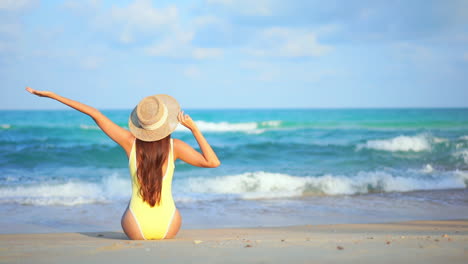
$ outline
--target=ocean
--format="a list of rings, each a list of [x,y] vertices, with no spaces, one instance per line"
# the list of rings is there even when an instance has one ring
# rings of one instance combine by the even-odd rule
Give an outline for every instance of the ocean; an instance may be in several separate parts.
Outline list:
[[[268,109],[254,110],[187,110],[216,152],[222,163],[220,167],[213,169],[197,168],[176,160],[172,194],[183,218],[182,228],[206,228],[280,226],[310,224],[365,223],[416,220],[468,218],[468,109]],[[89,117],[72,110],[48,111],[0,111],[0,233],[49,232],[121,231],[120,220],[131,195],[128,161],[123,150],[101,132]],[[130,110],[103,110],[105,114],[116,123],[126,128]],[[188,129],[179,126],[172,136],[185,141],[194,147],[199,147]]]

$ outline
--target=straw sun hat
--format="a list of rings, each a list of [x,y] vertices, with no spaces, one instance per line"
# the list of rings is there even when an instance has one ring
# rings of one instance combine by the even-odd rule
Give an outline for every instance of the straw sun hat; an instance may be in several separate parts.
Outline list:
[[[143,141],[157,141],[171,134],[176,128],[178,124],[178,114],[180,110],[180,106],[176,99],[168,95],[162,94],[149,96],[142,99],[132,112],[129,119],[129,128],[131,133],[137,138]]]

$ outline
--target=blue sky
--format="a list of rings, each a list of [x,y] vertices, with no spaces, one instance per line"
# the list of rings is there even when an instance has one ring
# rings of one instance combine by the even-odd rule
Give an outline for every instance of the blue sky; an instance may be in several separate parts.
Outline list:
[[[51,109],[64,107],[56,103],[28,95],[23,89],[27,85],[39,90],[51,90],[102,109],[122,108],[130,109],[144,96],[160,93],[170,94],[177,98],[184,108],[263,108],[386,107],[468,107],[468,1],[459,0],[431,1],[381,1],[377,0],[347,1],[206,0],[194,1],[160,1],[141,0],[119,1],[82,0],[78,1],[0,0],[0,109]]]

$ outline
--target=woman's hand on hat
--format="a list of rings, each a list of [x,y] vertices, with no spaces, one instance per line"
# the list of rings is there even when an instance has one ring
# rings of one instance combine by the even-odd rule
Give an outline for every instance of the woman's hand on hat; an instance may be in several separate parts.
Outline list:
[[[195,123],[189,115],[185,114],[184,115],[184,111],[180,111],[178,114],[178,119],[181,124],[191,130],[192,130],[197,127]]]
[[[51,97],[53,94],[53,92],[47,91],[38,91],[32,88],[28,87],[26,87],[26,91],[30,92],[32,94],[42,97]]]

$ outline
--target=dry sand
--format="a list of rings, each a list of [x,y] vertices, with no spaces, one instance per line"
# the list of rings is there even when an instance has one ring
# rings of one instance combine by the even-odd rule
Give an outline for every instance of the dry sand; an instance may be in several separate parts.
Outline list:
[[[0,263],[184,263],[355,263],[468,263],[468,220],[454,220],[452,221],[418,221],[382,224],[357,224],[283,227],[273,228],[208,229],[202,230],[182,230],[175,239],[159,241],[129,241],[122,232],[77,233],[26,234],[0,234]]]

